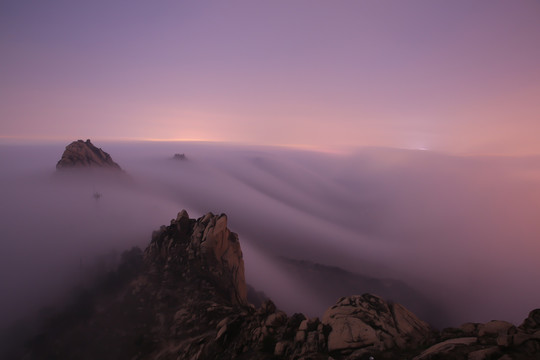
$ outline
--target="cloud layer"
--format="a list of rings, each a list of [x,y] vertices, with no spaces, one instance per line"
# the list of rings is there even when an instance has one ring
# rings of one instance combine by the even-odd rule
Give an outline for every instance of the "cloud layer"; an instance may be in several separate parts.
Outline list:
[[[444,325],[457,325],[463,322],[502,319],[518,322],[540,303],[540,289],[533,284],[540,274],[538,264],[540,224],[537,220],[540,204],[540,158],[455,157],[423,151],[369,148],[345,155],[301,151],[282,148],[245,147],[205,143],[100,144],[129,174],[129,178],[113,179],[96,174],[76,174],[66,177],[55,175],[54,167],[63,150],[63,145],[33,146],[2,145],[0,153],[1,239],[0,280],[4,295],[0,301],[0,323],[5,324],[42,305],[58,300],[64,290],[80,281],[85,270],[93,266],[99,256],[135,245],[143,247],[149,242],[151,232],[185,207],[193,218],[209,211],[229,214],[229,227],[239,234],[244,252],[247,281],[290,311],[303,311],[302,304],[319,302],[318,295],[309,284],[298,283],[275,259],[277,255],[335,266],[368,276],[401,280],[441,306],[449,320]],[[172,154],[186,153],[187,161],[172,161]],[[91,196],[96,191],[103,195],[98,201]]]

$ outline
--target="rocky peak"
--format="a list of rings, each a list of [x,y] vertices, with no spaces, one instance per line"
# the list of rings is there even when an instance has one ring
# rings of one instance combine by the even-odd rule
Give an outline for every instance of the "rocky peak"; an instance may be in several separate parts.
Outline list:
[[[154,232],[151,243],[145,252],[145,260],[154,274],[164,274],[167,281],[176,281],[179,276],[184,280],[199,279],[203,278],[209,281],[231,302],[238,305],[247,305],[247,289],[245,281],[243,256],[237,234],[227,229],[227,218],[226,214],[216,215],[209,213],[196,220],[190,219],[186,211],[182,210],[171,222],[169,226],[162,226],[159,231]]]
[[[121,170],[120,166],[112,160],[111,156],[100,148],[94,146],[89,139],[85,141],[79,140],[73,142],[67,146],[56,166],[57,169],[80,167],[91,167],[117,169]]]

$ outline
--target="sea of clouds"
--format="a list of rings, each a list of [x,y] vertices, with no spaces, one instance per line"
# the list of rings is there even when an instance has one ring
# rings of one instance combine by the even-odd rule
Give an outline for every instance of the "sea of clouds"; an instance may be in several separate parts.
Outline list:
[[[101,266],[116,254],[133,246],[146,247],[153,231],[184,209],[194,218],[209,212],[228,214],[230,230],[238,233],[243,251],[248,283],[263,291],[288,312],[306,312],[321,316],[321,310],[333,304],[320,302],[320,295],[307,284],[296,281],[274,258],[280,256],[334,266],[371,277],[401,280],[440,306],[445,316],[428,320],[440,326],[458,325],[464,322],[503,319],[518,323],[533,309],[540,306],[540,287],[536,286],[540,273],[540,157],[469,157],[400,149],[366,148],[344,153],[330,153],[275,147],[240,146],[215,143],[95,143],[125,169],[126,176],[115,177],[93,172],[63,176],[54,170],[66,144],[0,144],[0,247],[0,326],[4,326],[62,298],[63,294],[76,285],[101,261]],[[184,153],[188,160],[172,160],[173,153]]]

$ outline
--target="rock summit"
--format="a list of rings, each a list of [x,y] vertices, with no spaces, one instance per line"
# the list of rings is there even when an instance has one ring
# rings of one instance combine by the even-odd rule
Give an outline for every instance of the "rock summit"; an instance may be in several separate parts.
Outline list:
[[[81,140],[74,141],[67,146],[56,166],[57,169],[74,168],[103,168],[121,170],[121,168],[117,163],[112,160],[111,156],[100,148],[98,148],[92,144],[89,139],[85,141]]]

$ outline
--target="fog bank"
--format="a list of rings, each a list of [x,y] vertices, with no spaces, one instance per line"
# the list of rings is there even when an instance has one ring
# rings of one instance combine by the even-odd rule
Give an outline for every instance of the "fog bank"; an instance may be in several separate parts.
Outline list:
[[[306,302],[318,303],[320,296],[307,284],[298,283],[273,258],[282,256],[330,265],[368,276],[401,280],[441,306],[448,321],[442,325],[457,325],[466,321],[485,321],[503,319],[519,323],[532,308],[540,307],[540,288],[533,285],[540,274],[538,263],[540,226],[540,158],[458,157],[424,151],[367,148],[348,154],[333,154],[285,149],[198,143],[97,143],[127,172],[125,179],[85,173],[60,178],[54,171],[65,145],[0,145],[0,194],[2,201],[0,212],[0,282],[4,295],[0,301],[0,323],[5,324],[36,307],[55,300],[63,290],[79,281],[79,276],[97,257],[113,250],[121,251],[133,245],[144,247],[150,240],[151,231],[168,222],[184,207],[193,218],[210,211],[229,214],[229,229],[238,233],[243,247],[247,281],[274,299],[278,305],[298,312]],[[187,160],[172,160],[173,153],[186,153]],[[103,195],[98,200],[92,196],[96,191]],[[316,306],[322,309],[332,304],[322,303]]]

